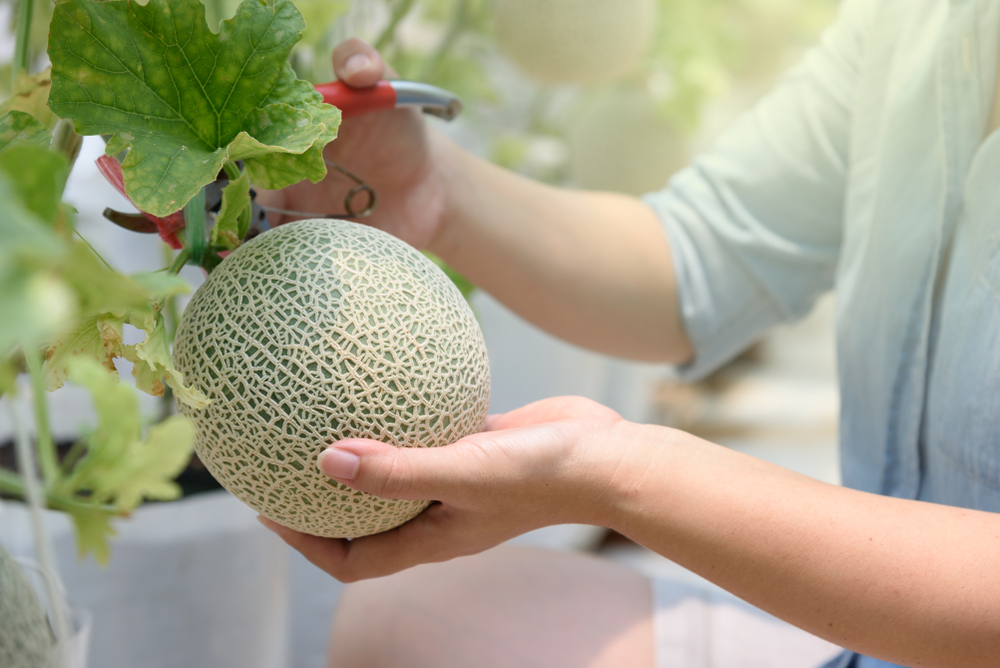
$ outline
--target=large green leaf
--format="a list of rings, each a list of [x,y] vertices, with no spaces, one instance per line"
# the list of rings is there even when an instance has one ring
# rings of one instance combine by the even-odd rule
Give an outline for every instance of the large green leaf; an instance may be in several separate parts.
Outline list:
[[[317,149],[334,138],[341,116],[307,83],[297,79],[286,59],[306,26],[291,0],[245,0],[233,18],[221,23],[218,35],[207,29],[204,6],[197,0],[151,0],[146,6],[120,0],[65,0],[56,4],[48,52],[53,65],[50,108],[60,117],[73,119],[77,133],[113,135],[106,150],[110,155],[129,148],[123,164],[126,191],[140,209],[163,217],[181,208],[203,186],[213,181],[226,161],[245,160],[255,182],[266,188],[282,187],[307,177],[315,181],[326,175],[321,153]],[[268,161],[280,154],[295,167],[272,168]]]

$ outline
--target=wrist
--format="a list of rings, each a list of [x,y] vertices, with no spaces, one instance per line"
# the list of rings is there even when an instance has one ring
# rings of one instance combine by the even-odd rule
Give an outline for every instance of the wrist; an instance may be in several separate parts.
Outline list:
[[[613,428],[614,437],[605,450],[606,463],[600,485],[602,489],[602,515],[600,525],[627,536],[632,534],[636,525],[652,506],[661,504],[663,500],[652,498],[662,486],[662,479],[678,466],[681,440],[688,434],[663,426],[632,423],[623,420]]]
[[[446,260],[453,255],[460,242],[462,223],[467,219],[466,208],[463,203],[463,197],[471,187],[468,175],[467,157],[464,151],[442,133],[428,129],[428,136],[430,147],[430,164],[437,186],[442,194],[442,203],[436,230],[425,249]]]

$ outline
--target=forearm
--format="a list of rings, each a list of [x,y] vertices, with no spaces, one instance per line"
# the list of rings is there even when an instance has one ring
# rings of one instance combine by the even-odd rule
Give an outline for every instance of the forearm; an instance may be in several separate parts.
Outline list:
[[[448,194],[442,229],[430,247],[453,267],[524,318],[560,338],[591,349],[636,359],[683,362],[691,357],[691,347],[681,323],[670,250],[655,213],[638,199],[622,195],[568,190],[546,186],[498,168],[458,149],[441,136],[434,136],[436,157]]]
[[[670,429],[622,424],[627,433],[623,458],[615,465],[611,527],[786,621],[843,646],[905,665],[947,667],[996,665],[1000,644],[1000,515],[878,496],[829,485]]]

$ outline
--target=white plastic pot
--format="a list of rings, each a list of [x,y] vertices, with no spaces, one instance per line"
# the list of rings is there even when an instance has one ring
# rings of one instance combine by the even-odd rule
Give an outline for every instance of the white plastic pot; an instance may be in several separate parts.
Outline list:
[[[91,665],[103,668],[173,668],[183,666],[211,666],[215,668],[286,668],[288,664],[288,634],[287,547],[256,521],[256,514],[226,492],[204,494],[176,502],[143,506],[128,519],[117,523],[119,535],[113,542],[110,564],[102,567],[90,559],[79,561],[70,520],[60,513],[45,512],[45,522],[69,597],[92,617],[92,626],[88,626],[86,615],[80,617],[76,644],[85,649],[89,639]],[[0,516],[0,539],[13,555],[34,558],[34,544],[25,507],[9,502]]]

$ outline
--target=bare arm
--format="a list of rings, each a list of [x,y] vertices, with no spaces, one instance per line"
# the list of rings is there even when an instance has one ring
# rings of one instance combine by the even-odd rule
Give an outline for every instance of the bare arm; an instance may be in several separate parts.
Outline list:
[[[429,130],[413,110],[394,110],[349,119],[342,124],[338,138],[327,147],[326,156],[365,178],[380,192],[376,214],[364,221],[396,235],[416,247],[432,250],[479,286],[534,324],[577,345],[624,357],[680,363],[692,357],[691,346],[681,324],[670,251],[656,214],[639,200],[625,196],[552,188],[509,173],[469,154],[438,133]],[[348,183],[333,172],[318,186],[304,182],[280,192],[263,193],[261,198],[271,206],[301,211],[338,212]],[[340,80],[362,88],[392,74],[374,49],[358,40],[347,40],[334,51],[334,68]]]
[[[450,197],[441,228],[430,249],[521,316],[560,338],[593,350],[642,360],[685,362],[693,352],[681,322],[671,253],[656,213],[636,198],[623,195],[553,188],[503,170],[456,147],[437,135],[438,163]]]
[[[536,403],[491,420],[488,431],[439,449],[399,449],[371,441],[345,440],[329,449],[339,456],[322,458],[323,471],[350,486],[385,497],[440,501],[411,522],[386,533],[348,542],[308,536],[270,525],[288,542],[334,576],[347,581],[381,576],[421,563],[442,561],[484,550],[521,533],[544,525],[579,522],[611,527],[792,624],[845,647],[903,665],[941,668],[994,667],[1000,652],[1000,515],[878,496],[823,483],[669,428],[627,423],[610,410],[583,399],[559,398]]]
[[[611,525],[626,535],[711,580],[744,599],[811,633],[865,654],[910,666],[996,666],[1000,655],[1000,514],[885,497],[830,485],[676,431],[622,423],[632,454],[623,460],[617,473]]]

